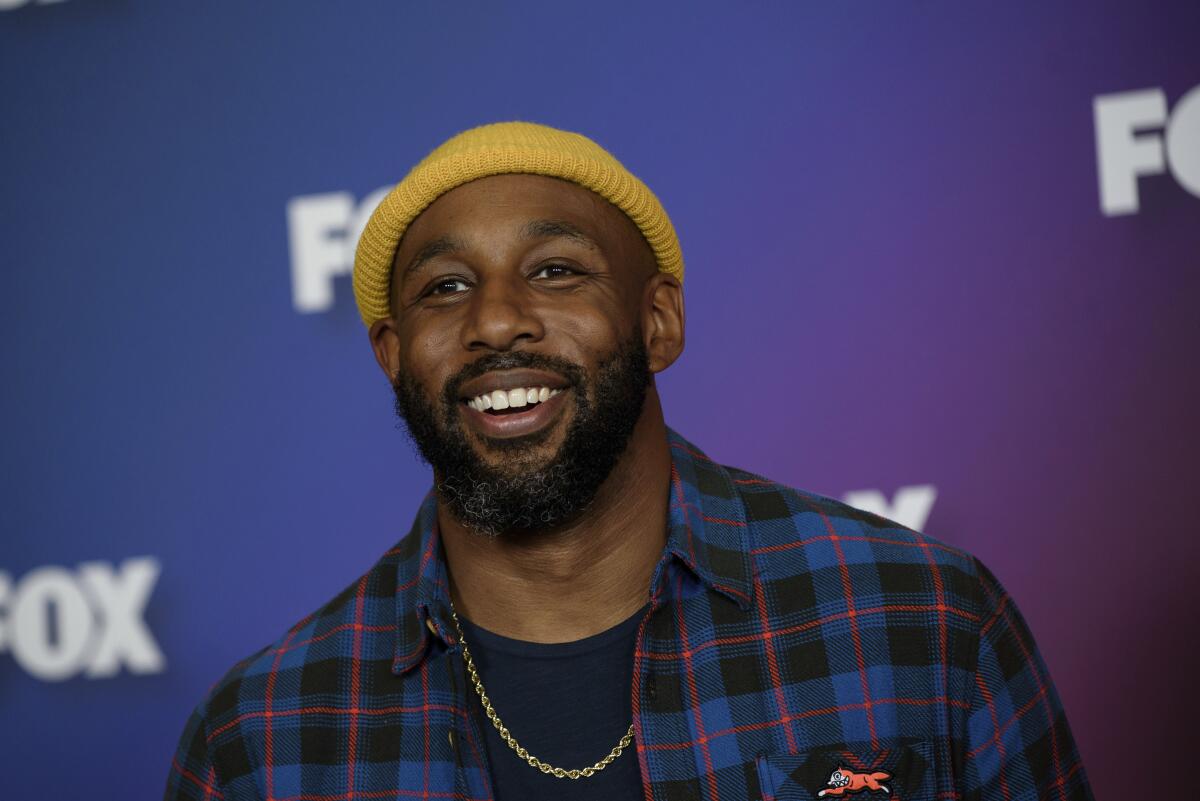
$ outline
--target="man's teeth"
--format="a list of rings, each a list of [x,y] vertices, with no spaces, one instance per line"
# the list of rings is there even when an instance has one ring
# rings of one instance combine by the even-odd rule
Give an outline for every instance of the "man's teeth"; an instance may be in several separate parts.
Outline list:
[[[531,387],[508,390],[498,390],[475,397],[467,401],[468,406],[477,411],[485,411],[490,409],[503,410],[511,407],[517,408],[545,401],[549,398],[558,394],[563,390],[544,387]]]

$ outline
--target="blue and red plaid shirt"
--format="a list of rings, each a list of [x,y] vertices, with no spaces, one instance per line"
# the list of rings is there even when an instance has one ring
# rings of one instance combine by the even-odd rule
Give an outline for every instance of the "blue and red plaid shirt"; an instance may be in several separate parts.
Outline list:
[[[858,798],[1081,801],[1093,798],[1064,712],[1029,630],[1010,597],[978,559],[929,537],[828,498],[787,488],[755,475],[717,464],[672,431],[672,493],[667,544],[649,587],[649,608],[638,630],[630,711],[646,801],[825,798],[856,794]],[[436,500],[428,497],[408,535],[359,580],[272,645],[233,667],[189,718],[170,772],[165,798],[294,801],[427,798],[480,800],[493,798],[479,720],[472,709],[448,607],[447,572],[435,524]]]

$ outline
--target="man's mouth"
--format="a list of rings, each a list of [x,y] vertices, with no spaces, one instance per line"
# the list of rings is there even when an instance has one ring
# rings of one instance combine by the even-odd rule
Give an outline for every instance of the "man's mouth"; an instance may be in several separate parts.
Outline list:
[[[459,397],[470,425],[486,437],[495,438],[510,438],[524,436],[546,429],[560,418],[571,384],[566,378],[553,372],[528,369],[490,371],[463,384],[459,391]]]
[[[526,407],[545,402],[561,393],[562,389],[554,389],[544,386],[533,386],[506,390],[499,389],[467,399],[466,403],[470,409],[494,415],[505,415],[519,412]]]

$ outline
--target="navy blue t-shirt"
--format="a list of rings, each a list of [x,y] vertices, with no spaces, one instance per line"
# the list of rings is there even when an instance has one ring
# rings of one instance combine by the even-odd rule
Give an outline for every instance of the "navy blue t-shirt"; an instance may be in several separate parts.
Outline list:
[[[517,742],[542,761],[566,769],[588,767],[607,755],[629,728],[632,719],[631,702],[633,659],[638,627],[645,609],[613,628],[579,641],[555,644],[530,643],[506,638],[481,629],[460,617],[466,642],[494,709]],[[574,780],[546,775],[519,758],[504,741],[484,713],[476,691],[468,687],[472,708],[484,737],[496,801],[546,801],[570,798],[579,801],[633,801],[644,798],[635,744],[631,744],[612,764],[593,776]]]

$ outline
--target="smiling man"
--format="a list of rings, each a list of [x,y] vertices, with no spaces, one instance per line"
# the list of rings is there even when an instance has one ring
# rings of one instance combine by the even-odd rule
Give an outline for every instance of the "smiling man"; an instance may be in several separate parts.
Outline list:
[[[654,194],[610,155],[584,136],[526,123],[501,123],[462,132],[429,155],[379,205],[360,240],[354,274],[356,296],[377,361],[394,389],[396,408],[433,473],[432,489],[407,536],[347,590],[220,680],[189,720],[169,776],[167,799],[706,799],[813,798],[849,794],[910,799],[1091,799],[1058,695],[1016,606],[974,557],[886,520],[715,462],[666,426],[654,377],[678,359],[684,345],[683,262],[674,229]]]

